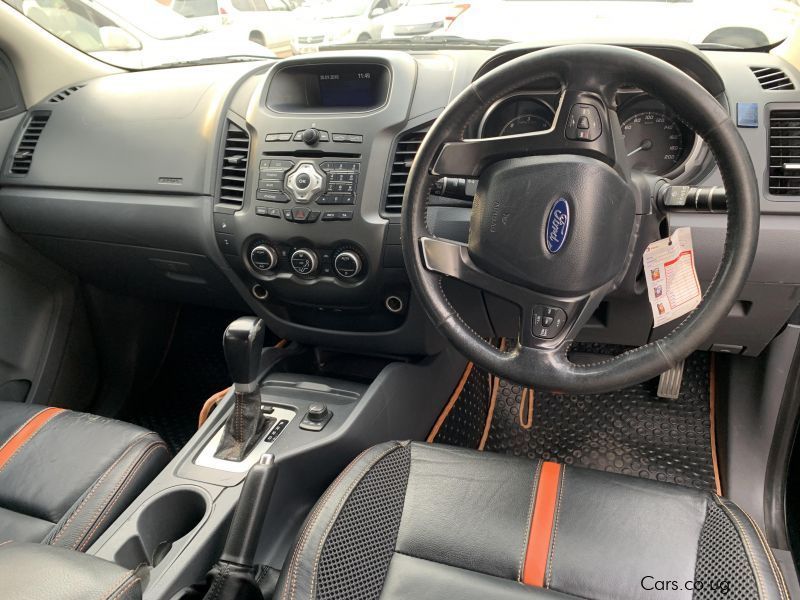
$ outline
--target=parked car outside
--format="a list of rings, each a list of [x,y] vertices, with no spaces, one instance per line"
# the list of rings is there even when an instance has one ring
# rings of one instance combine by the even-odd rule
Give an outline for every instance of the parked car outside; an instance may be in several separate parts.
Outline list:
[[[381,38],[383,28],[387,21],[386,16],[398,9],[399,0],[330,0],[321,2],[307,2],[295,11],[298,35],[293,40],[294,53],[301,54],[316,52],[323,45],[373,40]]]
[[[224,26],[230,27],[232,34],[268,48],[281,58],[292,55],[292,40],[296,33],[294,11],[296,4],[290,0],[170,0],[166,0],[172,9],[183,16],[210,29],[217,29]]]
[[[597,37],[618,38],[655,38],[681,40],[694,44],[703,43],[742,47],[756,47],[765,45],[771,40],[784,38],[797,28],[799,12],[797,3],[787,0],[758,0],[759,10],[753,11],[754,3],[750,0],[580,0],[572,1],[542,0],[479,0],[455,19],[445,34],[484,39],[494,38],[518,41],[530,39],[532,32],[547,40],[573,40],[576,32],[597,32]],[[637,22],[636,30],[631,30],[630,25]]]
[[[455,19],[471,7],[470,3],[460,2],[449,0],[408,0],[396,11],[386,18],[386,22],[382,32],[382,38],[404,37],[430,34],[437,31],[445,31]]]
[[[73,46],[103,61],[129,69],[144,69],[170,63],[233,55],[250,55],[274,58],[274,53],[257,44],[236,38],[230,31],[222,29],[211,32],[170,10],[154,0],[24,0],[16,7],[33,21]]]

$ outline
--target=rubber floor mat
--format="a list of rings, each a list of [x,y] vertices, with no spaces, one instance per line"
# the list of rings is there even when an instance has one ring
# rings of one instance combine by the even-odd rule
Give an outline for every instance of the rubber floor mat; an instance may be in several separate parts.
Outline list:
[[[713,491],[717,489],[712,452],[709,375],[709,354],[697,351],[685,363],[683,382],[679,399],[667,400],[656,397],[657,379],[614,392],[588,395],[559,394],[541,390],[526,391],[522,386],[500,379],[484,450],[541,459],[679,484],[684,486]],[[474,434],[466,435],[469,429],[463,425],[449,426],[447,417],[434,441],[475,448]],[[598,354],[616,354],[621,348],[593,344],[580,346],[576,350]],[[489,408],[475,418],[479,422],[472,428],[484,428]],[[450,414],[466,414],[458,412],[459,399]],[[476,405],[476,399],[468,399],[465,404]],[[445,431],[462,433],[455,436],[449,434],[441,435]]]

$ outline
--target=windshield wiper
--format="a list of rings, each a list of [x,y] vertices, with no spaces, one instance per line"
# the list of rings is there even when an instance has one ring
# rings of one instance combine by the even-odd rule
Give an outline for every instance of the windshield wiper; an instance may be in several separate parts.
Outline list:
[[[165,63],[151,68],[154,69],[163,69],[190,66],[194,66],[209,65],[226,63],[243,62],[260,61],[273,60],[269,57],[265,56],[241,54],[235,55],[227,55],[216,57],[212,57],[194,60],[180,61]]]
[[[483,39],[467,38],[451,35],[441,36],[416,36],[392,38],[376,40],[369,40],[340,44],[334,44],[326,47],[335,49],[350,48],[381,47],[399,47],[404,48],[411,47],[418,48],[429,47],[433,48],[452,47],[464,47],[497,48],[514,42],[508,39],[499,38]]]

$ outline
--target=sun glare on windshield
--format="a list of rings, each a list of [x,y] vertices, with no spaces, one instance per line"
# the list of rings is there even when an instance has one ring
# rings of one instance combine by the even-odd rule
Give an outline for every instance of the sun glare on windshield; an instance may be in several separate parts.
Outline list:
[[[465,2],[457,0],[3,0],[31,20],[70,45],[105,62],[127,69],[146,69],[166,65],[250,58],[278,58],[318,52],[341,45],[384,46],[399,49],[467,41],[474,46],[519,42],[551,42],[579,38],[652,39],[676,41],[728,50],[760,48],[779,43],[796,30],[800,17],[800,0],[472,0]]]

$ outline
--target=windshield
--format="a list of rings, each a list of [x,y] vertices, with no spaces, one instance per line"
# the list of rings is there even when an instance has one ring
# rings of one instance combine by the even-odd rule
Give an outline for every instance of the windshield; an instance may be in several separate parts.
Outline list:
[[[515,42],[543,44],[567,40],[648,40],[688,42],[702,47],[732,50],[764,48],[796,35],[800,19],[800,0],[326,0],[3,0],[45,29],[71,45],[103,61],[126,68],[151,68],[168,64],[281,57],[326,51],[342,45],[387,46],[397,49],[442,45],[451,47],[494,46]]]

